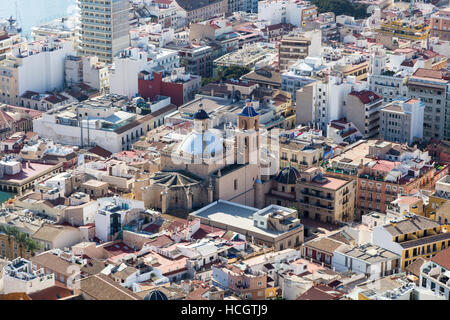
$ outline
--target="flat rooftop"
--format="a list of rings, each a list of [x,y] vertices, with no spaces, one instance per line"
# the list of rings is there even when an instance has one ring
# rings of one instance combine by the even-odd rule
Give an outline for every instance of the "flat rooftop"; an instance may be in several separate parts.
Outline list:
[[[369,140],[367,141],[361,141],[356,145],[346,150],[337,156],[333,157],[329,162],[337,162],[349,164],[356,166],[361,165],[359,164],[365,165],[373,160],[365,157],[369,154],[369,147],[376,144],[377,140]]]
[[[209,205],[204,208],[190,214],[193,218],[201,218],[210,220],[210,221],[245,230],[265,236],[271,237],[275,237],[282,233],[277,231],[259,228],[254,226],[253,215],[260,210],[258,209],[222,200],[219,200]]]
[[[374,263],[381,262],[387,260],[397,259],[401,257],[394,253],[374,245],[364,245],[357,247],[351,246],[339,247],[336,251],[348,256],[370,263]]]
[[[186,266],[186,261],[187,263],[188,258],[184,256],[180,256],[174,259],[171,259],[153,251],[151,251],[144,256],[144,260],[147,265],[150,265],[160,270],[163,275],[170,272],[179,271],[183,270]]]
[[[337,190],[349,182],[349,181],[337,178],[329,177],[330,176],[325,176],[320,180],[313,179],[312,183],[311,184],[319,186],[322,188],[324,188],[332,190]]]
[[[103,181],[95,180],[91,179],[93,180],[89,180],[83,183],[83,186],[96,187],[104,187],[102,186],[108,185],[108,183]]]
[[[31,163],[25,168],[24,168],[22,163],[22,171],[16,174],[12,175],[4,174],[3,178],[0,179],[0,181],[16,182],[20,182],[24,180],[38,176],[47,170],[51,169],[51,168],[55,167],[55,165],[36,163]]]

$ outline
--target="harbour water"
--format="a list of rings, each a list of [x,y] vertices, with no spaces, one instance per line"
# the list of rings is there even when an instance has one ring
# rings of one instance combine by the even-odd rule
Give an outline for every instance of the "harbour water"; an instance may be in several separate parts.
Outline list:
[[[0,204],[8,200],[14,196],[12,193],[0,191]]]
[[[74,14],[76,9],[75,0],[0,0],[0,19],[6,19],[12,16],[18,20],[18,24],[22,29],[22,34],[26,36],[31,34],[31,28],[38,25],[49,22],[58,18],[70,16]]]

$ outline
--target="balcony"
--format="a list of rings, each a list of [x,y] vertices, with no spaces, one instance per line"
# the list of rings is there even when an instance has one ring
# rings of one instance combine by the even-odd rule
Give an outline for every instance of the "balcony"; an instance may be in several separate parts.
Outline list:
[[[98,8],[102,8],[103,9],[98,9],[86,7],[81,8],[82,13],[85,12],[89,12],[98,14],[99,13],[108,14],[106,13],[110,14],[110,11],[109,11],[105,9],[107,8],[102,6]],[[87,15],[83,15],[81,16],[91,17],[93,16]]]
[[[76,0],[76,4],[87,5],[88,5],[105,8],[110,8],[111,4],[111,2],[107,2],[103,3],[86,0]]]
[[[81,21],[82,27],[85,27],[87,25],[103,27],[107,27],[109,28],[111,27],[111,23],[108,21],[106,21],[102,23],[87,21],[85,20],[87,19],[82,18]]]
[[[326,196],[321,194],[321,193],[305,191],[306,190],[302,190],[301,193],[301,194],[314,197],[325,200],[333,201],[334,199],[334,197],[330,196]]]
[[[360,173],[359,178],[370,180],[380,181],[384,181],[383,177],[379,177],[367,174],[361,174]],[[363,190],[366,189],[366,188],[361,186],[362,191]],[[369,191],[371,192],[373,189],[374,188],[370,188]]]
[[[111,41],[112,39],[110,35],[109,36],[105,36],[89,35],[84,33],[80,35],[81,38],[86,39],[97,39],[101,40],[106,41],[106,40]]]
[[[316,207],[328,210],[334,210],[334,207],[332,206],[326,206],[322,205],[319,203],[313,203],[307,202],[301,199],[298,199],[299,203],[309,206]]]
[[[99,46],[112,48],[112,44],[111,43],[107,43],[99,41],[94,41],[86,39],[82,40],[82,43],[90,44],[94,45],[98,45]],[[103,40],[106,41],[111,41],[109,40],[104,38]]]
[[[83,30],[89,31],[97,33],[107,34],[111,34],[111,30],[106,30],[105,28],[101,29],[97,29],[94,27],[87,25],[83,25]],[[109,29],[111,29],[110,27]]]
[[[248,287],[249,286],[245,283],[240,283],[236,284],[236,287],[239,289],[247,289]]]

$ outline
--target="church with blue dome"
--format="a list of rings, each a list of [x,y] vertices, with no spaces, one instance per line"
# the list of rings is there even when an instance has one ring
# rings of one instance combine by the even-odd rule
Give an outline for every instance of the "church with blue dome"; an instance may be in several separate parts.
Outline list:
[[[249,98],[247,101],[246,99],[246,104],[244,108],[242,110],[240,114],[239,112],[239,116],[246,117],[254,117],[258,116],[258,114],[254,108],[251,104],[251,100]]]
[[[163,213],[176,212],[182,216],[196,209],[207,205],[219,199],[231,201],[253,207],[264,207],[261,180],[261,169],[259,152],[260,148],[260,130],[259,115],[253,105],[251,100],[247,100],[240,113],[238,113],[237,125],[231,129],[227,128],[226,132],[212,127],[212,122],[207,112],[200,106],[193,116],[193,130],[180,142],[161,152],[161,171],[154,174],[150,177],[148,185],[141,186],[142,194],[142,199],[147,207],[158,209]]]

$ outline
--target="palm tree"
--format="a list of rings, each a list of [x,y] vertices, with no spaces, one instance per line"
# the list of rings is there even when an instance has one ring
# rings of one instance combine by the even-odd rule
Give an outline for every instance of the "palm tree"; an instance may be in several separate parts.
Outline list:
[[[40,249],[40,244],[33,240],[29,238],[27,238],[26,241],[26,247],[28,251],[33,252],[34,252]]]

